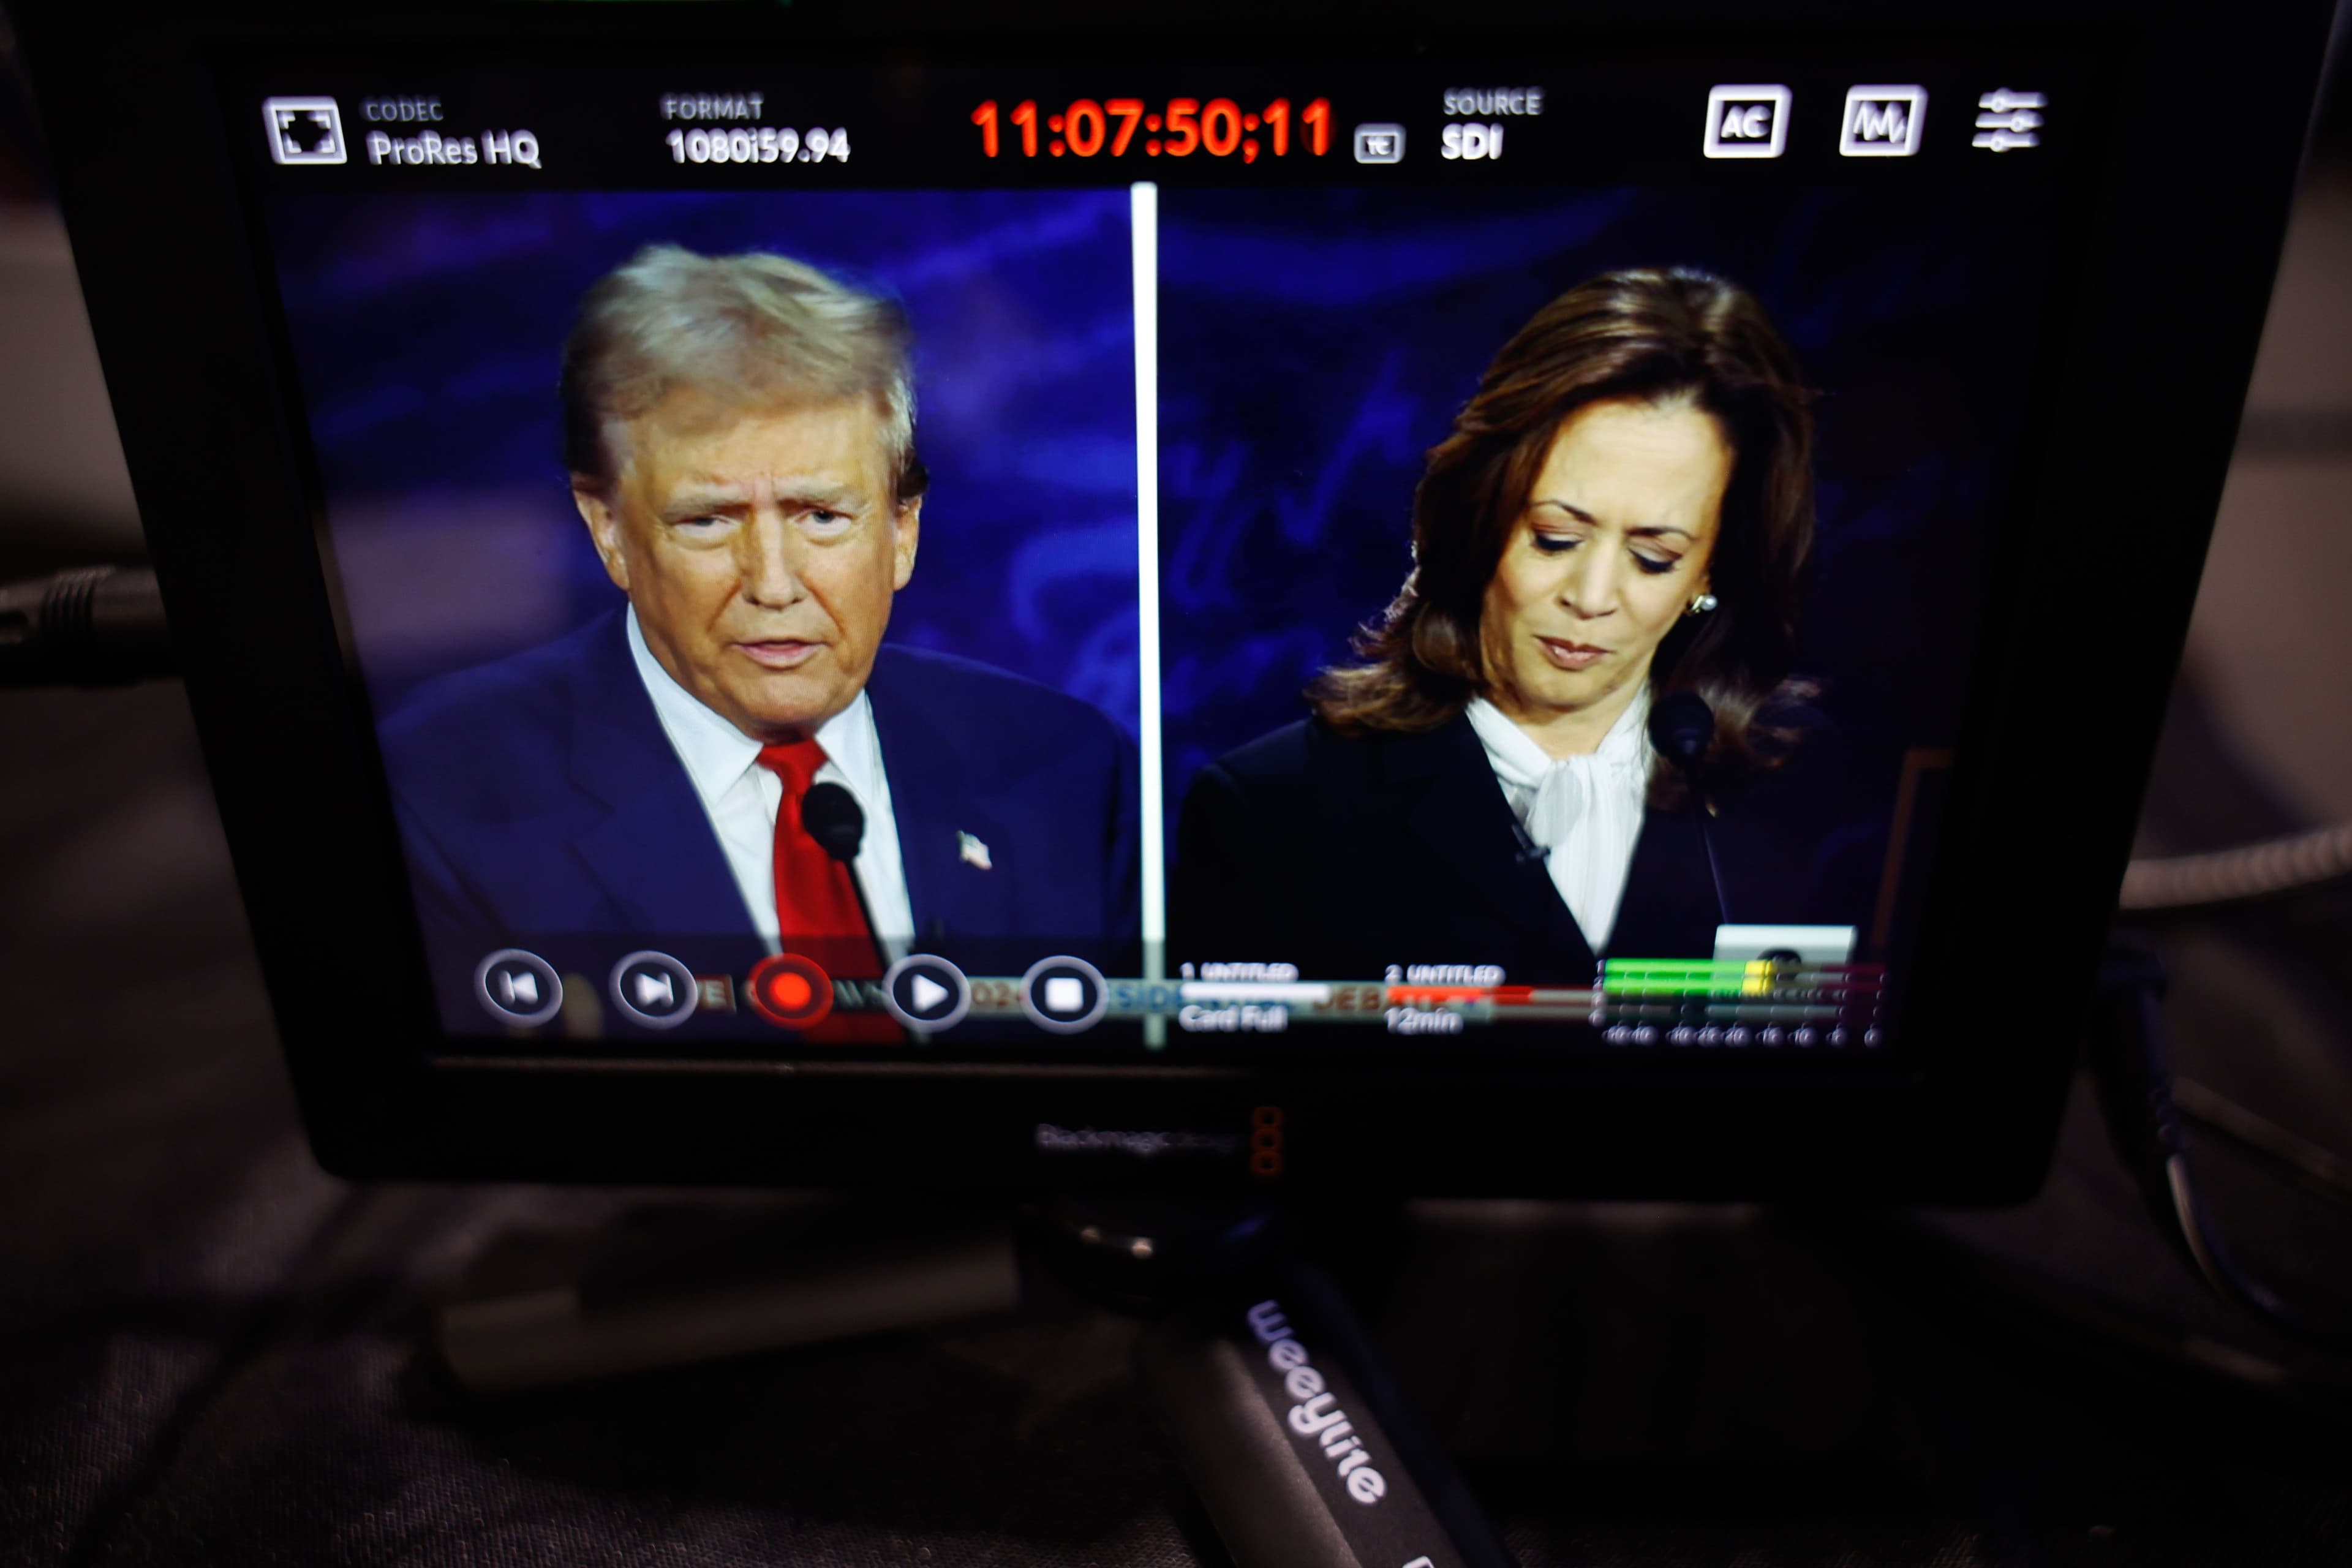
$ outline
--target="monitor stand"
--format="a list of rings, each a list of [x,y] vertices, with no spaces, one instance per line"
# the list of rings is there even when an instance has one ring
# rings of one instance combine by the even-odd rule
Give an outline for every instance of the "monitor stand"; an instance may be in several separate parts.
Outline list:
[[[487,1254],[462,1296],[435,1315],[441,1358],[465,1389],[509,1394],[946,1321],[1018,1305],[1024,1279],[1044,1277],[1113,1309],[1151,1319],[1136,1350],[1137,1383],[1238,1568],[1501,1568],[1511,1562],[1450,1465],[1413,1416],[1341,1291],[1293,1245],[1316,1225],[1302,1214],[1255,1202],[1130,1197],[1045,1199],[1018,1211],[896,1199],[812,1198],[721,1208],[683,1204],[640,1207],[590,1238],[511,1238]]]
[[[1021,1294],[1011,1217],[1002,1209],[884,1199],[803,1196],[753,1200],[659,1202],[631,1209],[588,1235],[517,1234],[497,1241],[470,1273],[458,1298],[435,1311],[434,1333],[442,1360],[461,1387],[477,1394],[503,1394],[581,1383],[940,1321],[1015,1306]]]

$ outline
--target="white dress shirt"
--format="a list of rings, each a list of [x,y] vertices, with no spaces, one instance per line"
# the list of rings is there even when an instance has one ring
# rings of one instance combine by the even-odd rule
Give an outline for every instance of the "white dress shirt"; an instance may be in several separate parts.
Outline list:
[[[651,653],[632,607],[625,620],[630,653],[661,723],[709,820],[754,926],[773,952],[781,948],[773,869],[774,830],[784,785],[776,773],[757,763],[762,742],[747,736],[683,688]],[[855,866],[877,939],[891,961],[904,954],[915,928],[884,761],[868,697],[862,689],[849,706],[819,727],[814,737],[828,757],[812,782],[833,782],[849,790],[865,814],[865,832]]]
[[[1654,755],[1646,732],[1649,701],[1645,683],[1592,753],[1555,759],[1518,725],[1483,697],[1472,700],[1466,712],[1512,811],[1533,841],[1544,849],[1552,881],[1595,954],[1605,950],[1618,915],[1633,855],[1644,821],[1648,781]]]

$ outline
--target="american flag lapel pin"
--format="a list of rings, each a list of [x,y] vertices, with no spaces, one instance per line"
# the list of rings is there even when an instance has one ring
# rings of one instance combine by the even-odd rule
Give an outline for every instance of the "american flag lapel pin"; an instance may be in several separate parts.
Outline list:
[[[982,870],[992,869],[989,846],[970,832],[958,831],[959,856],[962,861]]]

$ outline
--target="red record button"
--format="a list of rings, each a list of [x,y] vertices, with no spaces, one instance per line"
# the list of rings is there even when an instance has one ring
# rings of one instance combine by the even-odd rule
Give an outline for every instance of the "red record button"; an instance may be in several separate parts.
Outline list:
[[[749,973],[747,989],[753,1008],[771,1022],[786,1028],[806,1029],[824,1020],[833,1009],[834,994],[830,976],[814,962],[795,954],[776,954],[761,960]]]

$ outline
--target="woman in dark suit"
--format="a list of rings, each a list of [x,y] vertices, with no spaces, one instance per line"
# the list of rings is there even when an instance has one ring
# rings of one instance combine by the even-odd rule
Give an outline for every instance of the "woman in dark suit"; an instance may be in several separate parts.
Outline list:
[[[1297,962],[1310,973],[1376,977],[1391,964],[1501,964],[1512,982],[1589,981],[1599,956],[1711,956],[1718,922],[1803,921],[1831,737],[1806,704],[1814,689],[1789,675],[1814,526],[1810,400],[1792,355],[1750,294],[1709,274],[1680,269],[1612,272],[1570,290],[1542,309],[1503,349],[1430,460],[1414,499],[1412,572],[1386,612],[1359,635],[1360,665],[1326,671],[1307,691],[1314,715],[1233,752],[1196,777],[1182,810],[1173,908],[1177,958]]]

